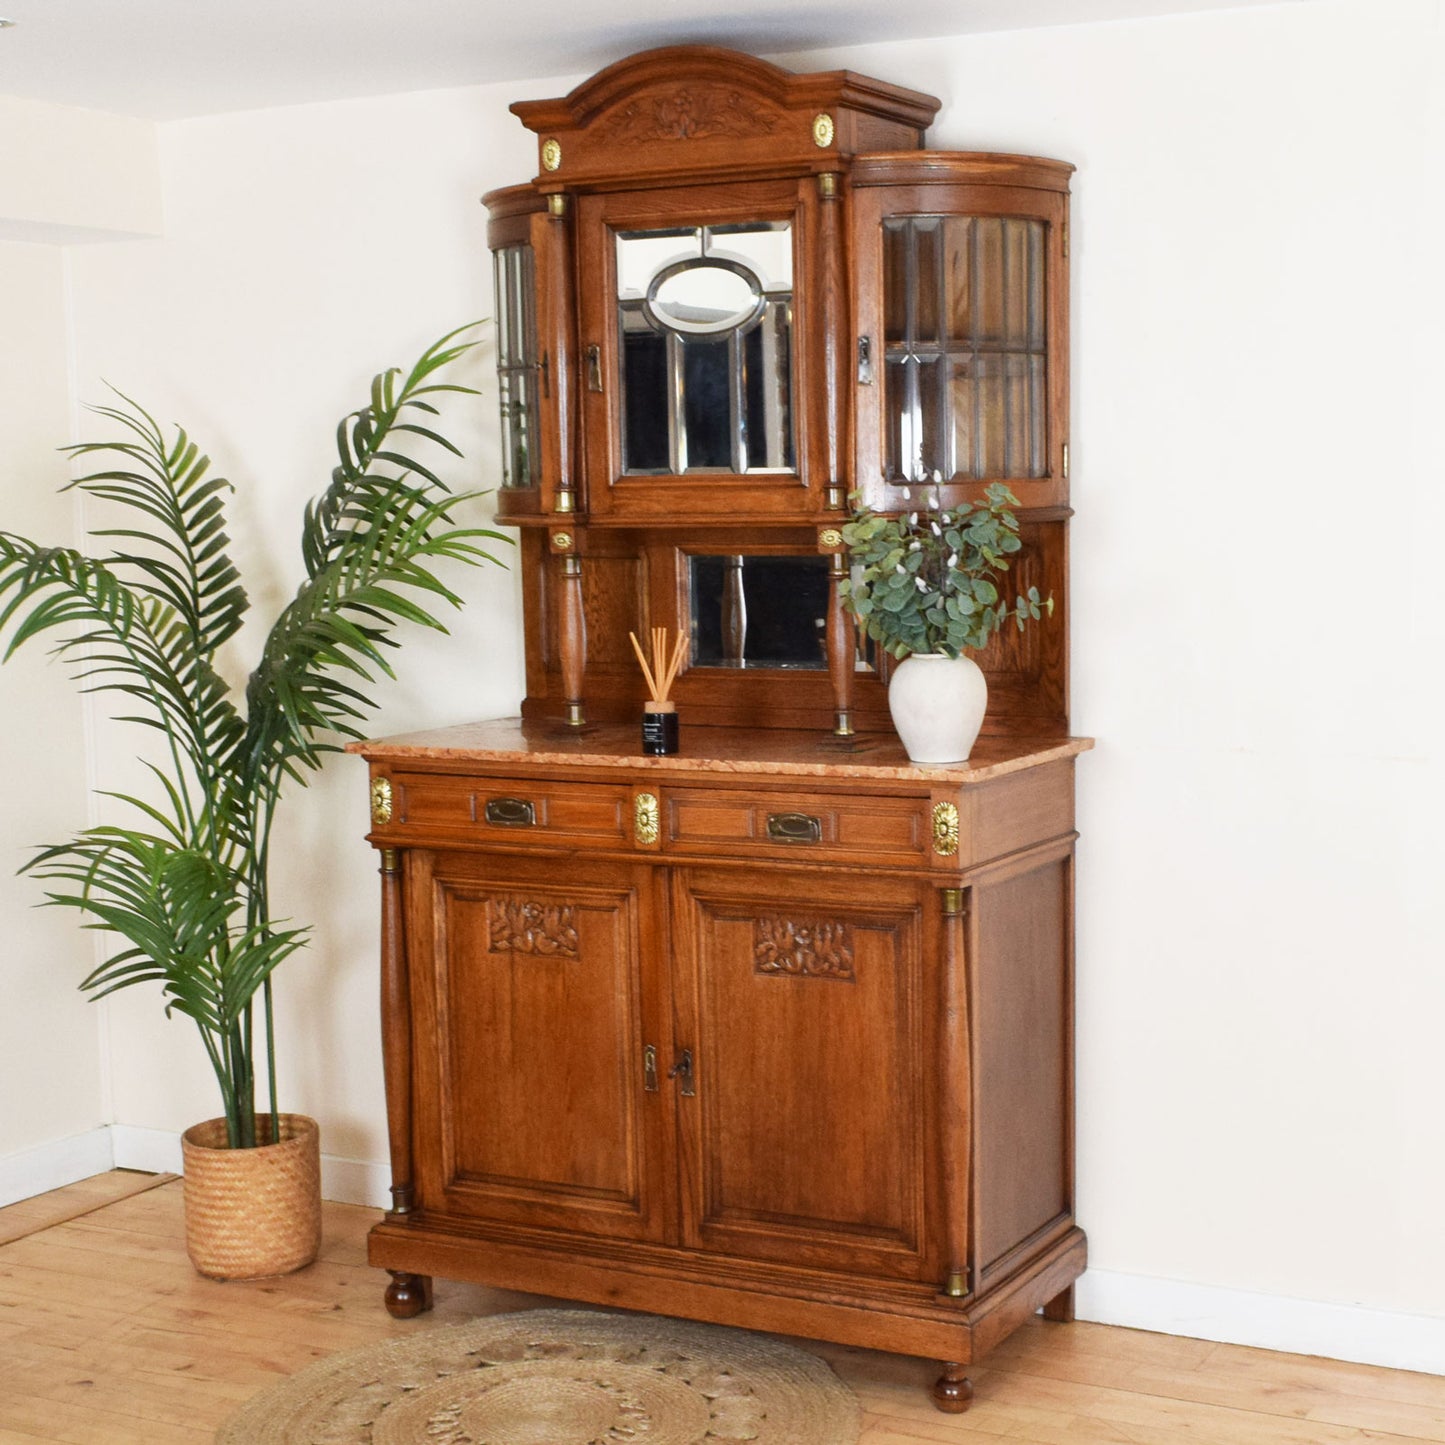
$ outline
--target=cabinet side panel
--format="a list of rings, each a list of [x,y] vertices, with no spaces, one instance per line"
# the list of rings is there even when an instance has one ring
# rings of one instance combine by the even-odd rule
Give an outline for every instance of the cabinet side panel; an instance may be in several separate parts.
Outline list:
[[[1071,1027],[1068,915],[1068,856],[975,889],[975,1121],[977,1200],[977,1262],[983,1275],[1008,1252],[1070,1211],[1068,1158]]]

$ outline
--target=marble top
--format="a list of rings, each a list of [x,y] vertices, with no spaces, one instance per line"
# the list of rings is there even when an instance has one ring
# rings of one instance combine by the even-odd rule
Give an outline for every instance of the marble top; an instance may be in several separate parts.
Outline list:
[[[681,775],[702,773],[855,778],[931,784],[976,783],[1077,755],[1094,747],[1091,738],[979,738],[967,762],[938,765],[911,764],[893,733],[869,733],[844,740],[815,731],[683,726],[679,752],[664,756],[645,755],[641,750],[638,724],[605,724],[572,729],[557,723],[506,718],[347,744],[347,749],[374,761],[433,764],[466,763],[553,765],[644,770]]]

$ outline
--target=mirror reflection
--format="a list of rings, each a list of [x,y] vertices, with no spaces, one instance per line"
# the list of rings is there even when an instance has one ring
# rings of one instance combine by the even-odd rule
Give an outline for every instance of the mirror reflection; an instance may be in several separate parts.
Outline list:
[[[829,581],[827,557],[708,555],[690,557],[692,666],[826,669],[826,623]]]
[[[744,473],[795,469],[791,393],[792,240],[789,222],[764,223],[620,233],[616,236],[621,377],[622,469],[625,474]]]

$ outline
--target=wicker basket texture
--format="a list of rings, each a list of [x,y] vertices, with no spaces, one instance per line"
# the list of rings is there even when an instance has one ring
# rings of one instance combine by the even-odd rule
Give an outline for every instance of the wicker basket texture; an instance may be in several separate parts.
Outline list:
[[[248,1149],[228,1148],[225,1119],[214,1119],[192,1126],[182,1137],[187,1250],[194,1267],[204,1276],[225,1280],[255,1279],[290,1273],[314,1261],[320,1247],[320,1158],[318,1125],[304,1115],[281,1114],[279,1141]],[[258,1118],[258,1128],[269,1141],[270,1118]]]

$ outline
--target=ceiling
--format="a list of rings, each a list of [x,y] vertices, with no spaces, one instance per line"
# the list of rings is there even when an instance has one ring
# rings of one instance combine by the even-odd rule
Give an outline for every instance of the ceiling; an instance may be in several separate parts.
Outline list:
[[[710,42],[768,54],[881,41],[1237,8],[1273,0],[686,0],[567,0],[542,8],[512,0],[280,0],[0,0],[0,16],[17,23],[0,31],[0,94],[164,120],[232,111],[537,77],[583,75],[638,49],[667,43]]]

